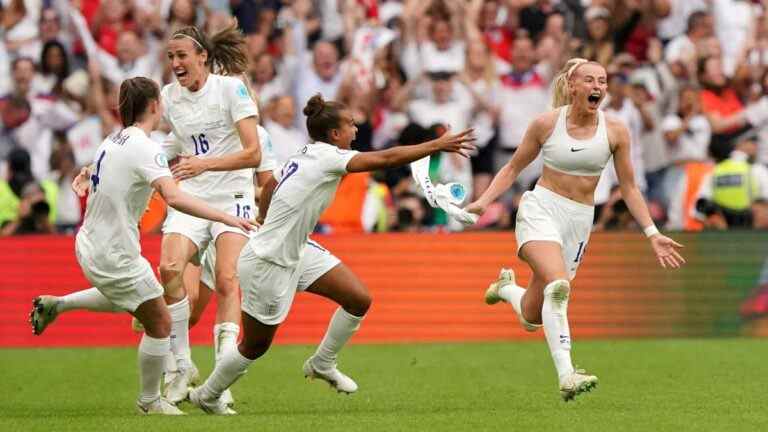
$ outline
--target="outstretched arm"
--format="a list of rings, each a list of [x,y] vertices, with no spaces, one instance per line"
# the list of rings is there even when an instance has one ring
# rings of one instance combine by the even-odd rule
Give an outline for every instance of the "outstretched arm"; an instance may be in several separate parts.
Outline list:
[[[649,238],[653,249],[661,266],[665,268],[669,267],[677,268],[684,264],[686,260],[674,249],[682,246],[671,239],[659,233],[653,222],[642,194],[635,183],[634,172],[631,162],[631,145],[629,133],[626,127],[621,122],[611,121],[609,125],[609,137],[614,145],[613,155],[615,168],[617,175],[622,196],[630,212]]]
[[[453,152],[468,157],[467,152],[476,149],[472,143],[475,139],[472,133],[473,129],[468,129],[454,135],[447,133],[437,139],[421,144],[409,146],[400,146],[381,151],[365,152],[359,153],[350,159],[347,165],[347,172],[363,172],[400,166],[420,159],[440,151]]]
[[[494,177],[489,187],[477,200],[466,207],[467,212],[482,215],[487,207],[512,186],[520,172],[525,168],[534,160],[541,150],[542,145],[544,141],[544,137],[548,136],[552,128],[551,114],[547,113],[539,117],[529,126],[521,143],[511,158]]]

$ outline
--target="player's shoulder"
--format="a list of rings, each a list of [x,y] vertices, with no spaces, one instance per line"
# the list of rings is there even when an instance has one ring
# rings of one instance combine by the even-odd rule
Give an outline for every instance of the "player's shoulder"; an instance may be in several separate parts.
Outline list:
[[[163,86],[160,92],[161,98],[165,100],[170,99],[175,99],[179,97],[180,93],[181,86],[178,82],[174,82],[167,84]]]
[[[609,136],[613,136],[626,134],[628,136],[629,133],[624,121],[620,117],[615,114],[606,112],[602,110],[599,112],[603,113],[604,118],[606,123],[606,126]]]
[[[534,135],[543,139],[545,139],[550,136],[554,129],[561,109],[565,108],[557,108],[555,109],[551,109],[540,114],[534,119],[529,128]]]

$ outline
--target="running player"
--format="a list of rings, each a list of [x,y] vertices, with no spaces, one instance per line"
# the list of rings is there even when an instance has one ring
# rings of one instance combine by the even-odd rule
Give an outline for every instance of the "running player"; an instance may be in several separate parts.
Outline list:
[[[140,413],[178,415],[184,413],[160,396],[160,383],[165,357],[169,351],[171,318],[163,296],[163,289],[157,280],[149,263],[140,253],[138,225],[154,187],[169,205],[177,210],[244,230],[250,230],[250,222],[210,207],[202,201],[181,191],[174,181],[165,156],[160,146],[149,139],[148,135],[159,123],[162,113],[158,87],[152,80],[141,77],[125,80],[120,87],[119,104],[120,114],[124,129],[105,139],[98,149],[93,167],[84,170],[74,181],[73,188],[81,197],[90,189],[84,222],[76,238],[76,255],[84,274],[95,287],[63,297],[41,296],[34,300],[30,320],[34,333],[40,335],[62,310],[84,309],[109,312],[128,311],[143,324],[145,331],[139,346],[139,361],[141,388],[137,406]]]
[[[465,210],[479,215],[514,183],[519,173],[542,152],[544,161],[543,173],[534,190],[524,194],[519,207],[515,232],[519,256],[531,267],[533,277],[527,289],[517,286],[511,270],[502,269],[499,279],[490,285],[485,296],[486,303],[494,304],[502,300],[511,304],[525,330],[534,331],[542,326],[557,370],[561,395],[565,402],[597,385],[597,377],[574,369],[570,354],[571,340],[567,314],[570,285],[587,247],[594,216],[594,192],[603,169],[613,156],[622,195],[634,217],[643,228],[662,267],[677,268],[685,262],[675,249],[682,246],[658,232],[650,216],[643,197],[635,184],[630,155],[630,140],[628,130],[621,122],[604,114],[599,108],[607,90],[607,73],[602,65],[582,59],[570,59],[557,77],[552,110],[541,115],[529,126],[522,143],[509,162],[497,173],[490,186],[477,201],[467,206]]]
[[[303,365],[304,376],[323,379],[340,392],[353,393],[359,388],[352,379],[338,370],[336,364],[338,353],[358,328],[371,303],[370,295],[360,280],[333,255],[308,237],[315,226],[321,213],[331,202],[341,179],[346,173],[369,171],[403,165],[440,151],[454,152],[464,154],[473,149],[471,131],[467,130],[456,135],[446,135],[424,144],[398,147],[376,152],[360,153],[349,149],[357,130],[351,113],[341,103],[324,101],[319,94],[309,100],[304,110],[310,136],[314,141],[288,160],[282,170],[271,203],[260,203],[269,207],[265,222],[243,251],[238,262],[238,270],[242,283],[242,308],[243,338],[238,347],[223,347],[223,357],[204,385],[190,392],[190,400],[210,414],[234,414],[220,396],[244,373],[250,364],[268,350],[277,329],[287,316],[296,291],[307,291],[330,299],[339,305],[317,350]]]
[[[230,214],[250,219],[254,218],[253,171],[262,162],[257,130],[257,108],[240,76],[247,67],[243,36],[234,24],[209,37],[194,27],[185,27],[173,33],[167,45],[168,58],[177,82],[166,86],[161,93],[166,110],[164,120],[171,128],[174,139],[165,146],[168,158],[180,157],[180,161],[171,169],[174,175],[180,182],[181,189]],[[170,210],[163,229],[160,273],[172,319],[172,347],[179,371],[174,380],[166,387],[166,397],[175,404],[186,398],[189,385],[198,372],[190,357],[188,326],[190,307],[183,283],[183,272],[188,262],[199,262],[199,257],[210,243],[216,243],[216,289],[220,302],[217,308],[217,315],[218,331],[228,333],[221,341],[225,344],[235,344],[239,330],[239,290],[235,263],[248,237],[242,230]]]

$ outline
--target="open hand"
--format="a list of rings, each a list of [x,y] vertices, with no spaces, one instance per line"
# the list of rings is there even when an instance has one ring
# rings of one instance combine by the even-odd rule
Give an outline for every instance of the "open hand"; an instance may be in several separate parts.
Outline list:
[[[180,156],[178,162],[171,170],[175,179],[179,181],[194,177],[204,172],[205,172],[205,166],[203,161],[197,157],[187,156]]]
[[[475,138],[473,134],[473,129],[467,129],[456,134],[445,133],[435,141],[440,150],[448,152],[458,153],[465,157],[469,157],[470,152],[474,152],[477,148],[474,144]]]
[[[681,248],[684,246],[661,234],[655,234],[650,239],[652,247],[660,264],[664,268],[678,268],[686,262],[682,256],[678,252],[675,248]]]

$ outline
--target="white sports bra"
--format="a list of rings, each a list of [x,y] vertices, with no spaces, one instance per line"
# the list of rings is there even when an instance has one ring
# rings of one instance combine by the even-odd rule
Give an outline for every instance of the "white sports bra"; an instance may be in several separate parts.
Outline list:
[[[573,138],[567,134],[566,118],[569,106],[560,107],[558,118],[554,129],[542,147],[544,165],[554,170],[572,175],[585,176],[600,176],[604,168],[612,156],[608,136],[605,116],[602,110],[598,110],[598,125],[595,133],[591,138],[582,140]]]

